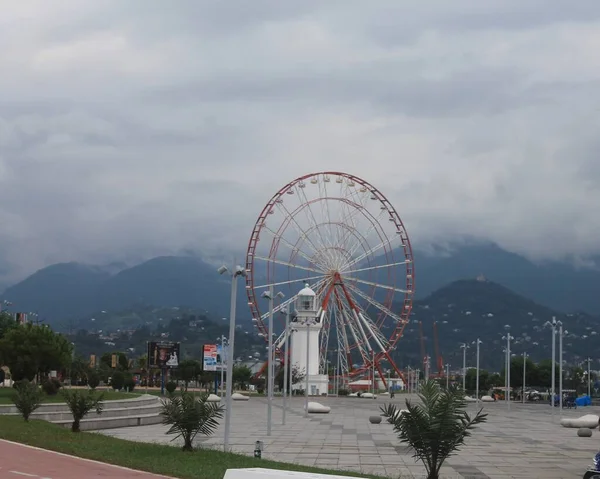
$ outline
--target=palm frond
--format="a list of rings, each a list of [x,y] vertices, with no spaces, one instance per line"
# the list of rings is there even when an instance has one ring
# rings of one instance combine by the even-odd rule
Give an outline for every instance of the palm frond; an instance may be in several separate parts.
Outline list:
[[[420,402],[415,404],[406,399],[406,411],[402,413],[393,405],[385,405],[380,408],[384,417],[388,418],[401,442],[408,444],[412,450],[414,458],[421,461],[425,467],[429,478],[437,478],[443,462],[451,455],[456,453],[476,426],[483,423],[487,420],[487,415],[480,410],[472,417],[468,415],[465,409],[467,405],[462,391],[456,388],[444,390],[434,381],[426,381],[422,386],[419,396]]]

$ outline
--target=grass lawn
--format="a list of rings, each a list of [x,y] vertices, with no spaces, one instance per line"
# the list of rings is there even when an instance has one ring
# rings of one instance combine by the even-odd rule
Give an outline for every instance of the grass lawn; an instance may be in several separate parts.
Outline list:
[[[27,424],[20,417],[10,416],[0,416],[0,438],[77,456],[160,474],[181,478],[222,479],[227,469],[237,468],[261,467],[266,468],[373,478],[379,477],[347,472],[333,471],[264,460],[242,455],[207,449],[202,449],[192,452],[183,452],[176,447],[127,441],[98,434],[83,432],[76,434],[67,429],[39,420],[32,420]]]
[[[104,392],[104,400],[132,399],[140,396],[140,393],[129,393],[113,391],[106,391],[102,389],[98,389],[98,391]],[[14,393],[14,388],[0,388],[0,404],[12,404],[11,398]],[[45,403],[57,403],[64,402],[63,396],[59,393],[54,396],[46,396],[44,400]]]

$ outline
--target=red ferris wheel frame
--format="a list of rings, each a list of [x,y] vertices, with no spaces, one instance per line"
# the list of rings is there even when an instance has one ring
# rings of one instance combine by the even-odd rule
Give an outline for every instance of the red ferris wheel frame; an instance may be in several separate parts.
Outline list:
[[[273,195],[261,212],[255,224],[250,237],[246,258],[246,289],[250,311],[259,332],[268,340],[268,328],[262,318],[258,301],[258,297],[255,287],[255,257],[261,234],[269,215],[273,212],[275,207],[287,193],[303,182],[319,176],[342,178],[366,188],[371,195],[371,199],[377,199],[389,214],[388,220],[394,225],[396,232],[399,237],[406,265],[405,288],[403,292],[402,307],[400,313],[393,316],[398,318],[387,342],[388,346],[386,350],[378,352],[371,357],[363,357],[364,365],[352,371],[350,376],[356,376],[375,367],[385,385],[385,379],[380,364],[384,358],[401,378],[402,372],[393,361],[389,351],[395,349],[397,343],[401,339],[411,311],[414,292],[414,266],[412,249],[410,241],[403,223],[394,207],[378,189],[366,181],[356,176],[340,172],[328,171],[303,175],[288,183]],[[344,300],[353,307],[353,301],[339,273],[330,284],[320,286],[317,292],[321,300],[321,305],[325,311],[329,302],[339,302]],[[279,241],[276,236],[270,248],[270,255],[276,253]],[[345,351],[349,358],[351,351]],[[280,353],[278,347],[276,353]],[[283,225],[278,229],[282,230]]]

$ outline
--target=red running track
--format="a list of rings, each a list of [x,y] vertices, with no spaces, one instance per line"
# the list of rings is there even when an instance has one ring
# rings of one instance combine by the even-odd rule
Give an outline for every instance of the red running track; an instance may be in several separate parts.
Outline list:
[[[3,440],[0,440],[0,479],[7,479],[129,479],[133,478],[146,479],[171,479],[164,476],[134,470],[95,461],[80,458]]]

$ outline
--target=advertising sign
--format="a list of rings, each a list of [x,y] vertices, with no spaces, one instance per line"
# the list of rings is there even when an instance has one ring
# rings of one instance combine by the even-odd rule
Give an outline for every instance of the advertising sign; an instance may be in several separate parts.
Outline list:
[[[203,371],[217,371],[218,356],[218,352],[217,345],[213,344],[205,344],[203,347]]]
[[[117,367],[118,357],[116,354],[112,354],[111,359],[111,366],[112,368],[116,368]]]
[[[90,357],[89,365],[92,369],[96,367],[96,356],[95,354],[91,354]]]
[[[179,364],[180,352],[180,343],[170,342],[153,342],[148,342],[148,368],[177,368]]]

